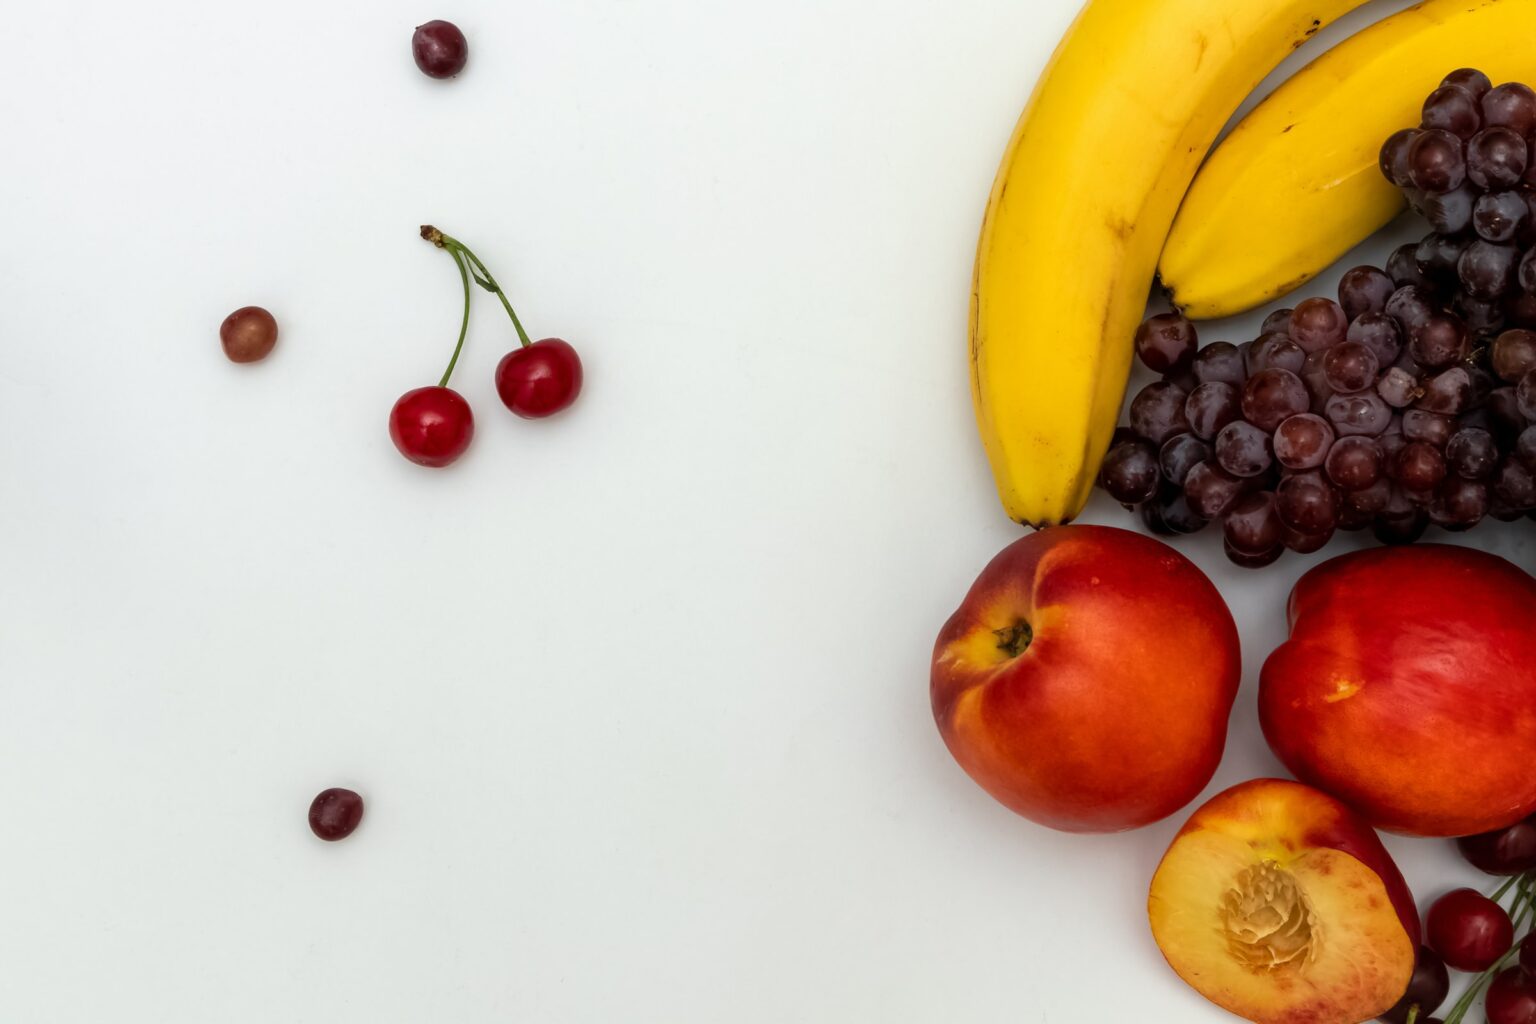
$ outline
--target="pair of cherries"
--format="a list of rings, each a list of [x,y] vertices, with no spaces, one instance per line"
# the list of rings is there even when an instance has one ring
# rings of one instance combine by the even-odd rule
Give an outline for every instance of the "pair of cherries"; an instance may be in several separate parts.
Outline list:
[[[502,402],[517,416],[532,419],[547,417],[570,406],[579,394],[583,379],[581,362],[573,347],[559,337],[531,341],[504,292],[481,260],[459,241],[430,226],[422,226],[421,237],[450,254],[460,272],[464,290],[464,311],[459,337],[447,368],[438,385],[409,390],[395,403],[389,418],[389,434],[400,454],[416,464],[436,468],[446,467],[463,455],[474,437],[474,419],[470,406],[463,396],[448,386],[467,334],[472,281],[499,297],[511,320],[521,345],[502,358],[495,371],[495,385]]]

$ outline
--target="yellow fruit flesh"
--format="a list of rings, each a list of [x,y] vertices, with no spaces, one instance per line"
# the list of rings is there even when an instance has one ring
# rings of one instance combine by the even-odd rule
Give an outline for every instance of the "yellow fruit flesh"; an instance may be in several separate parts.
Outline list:
[[[1311,279],[1391,219],[1405,206],[1401,191],[1383,179],[1377,164],[1381,144],[1396,130],[1419,125],[1422,102],[1449,70],[1472,66],[1489,73],[1494,83],[1536,79],[1536,52],[1528,43],[1536,27],[1536,5],[1522,0],[1431,0],[1379,22],[1333,48],[1280,86],[1235,127],[1200,170],[1179,210],[1160,260],[1160,278],[1184,313],[1197,320],[1228,316],[1269,303]]]
[[[1405,990],[1414,965],[1415,950],[1379,877],[1353,856],[1328,848],[1293,850],[1212,831],[1196,831],[1176,839],[1154,878],[1148,905],[1154,936],[1169,963],[1184,980],[1212,1002],[1257,1024],[1336,1024],[1369,1020],[1392,1006]]]
[[[1016,128],[993,188],[980,238],[973,288],[970,333],[973,394],[979,427],[1005,509],[1017,521],[1041,526],[1068,521],[1082,509],[1118,417],[1132,356],[1132,342],[1175,211],[1199,163],[1230,114],[1268,71],[1317,29],[1364,0],[1090,0],[1054,54]]]

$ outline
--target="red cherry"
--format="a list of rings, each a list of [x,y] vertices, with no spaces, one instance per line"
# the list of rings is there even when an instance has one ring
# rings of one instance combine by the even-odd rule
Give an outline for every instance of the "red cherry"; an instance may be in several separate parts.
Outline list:
[[[473,416],[469,405],[461,395],[446,386],[425,386],[407,392],[395,403],[389,418],[390,436],[399,452],[412,462],[435,468],[445,467],[459,458],[470,444],[474,431]]]
[[[315,835],[325,841],[336,841],[347,837],[356,829],[363,816],[363,801],[361,796],[353,791],[341,788],[331,788],[323,791],[314,798],[309,811],[309,824]]]
[[[453,77],[463,69],[467,61],[468,50],[467,41],[461,30],[455,24],[441,20],[433,20],[417,27],[414,32],[412,40],[413,57],[419,69],[428,76],[439,79]]]
[[[1530,932],[1521,942],[1519,952],[1519,962],[1522,967],[1536,976],[1536,932]]]
[[[563,410],[573,403],[579,392],[584,378],[580,357],[571,345],[559,338],[547,338],[510,351],[498,364],[495,375],[496,388],[504,404],[514,413],[525,418],[541,418]]]
[[[1508,913],[1497,903],[1472,889],[1462,888],[1447,893],[1432,905],[1427,916],[1427,944],[1439,954],[1448,966],[1464,971],[1481,972],[1491,966],[1511,948],[1514,939],[1513,926]]]
[[[1511,967],[1501,972],[1494,978],[1487,991],[1485,1010],[1489,1024],[1536,1024],[1536,977],[1521,967]]]
[[[1519,875],[1536,868],[1536,816],[1532,816],[1504,829],[1458,839],[1457,843],[1465,859],[1482,871],[1497,875]]]

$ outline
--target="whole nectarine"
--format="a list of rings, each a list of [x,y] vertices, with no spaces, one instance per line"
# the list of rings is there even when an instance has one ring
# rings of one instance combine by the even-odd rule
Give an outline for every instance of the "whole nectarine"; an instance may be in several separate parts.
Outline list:
[[[1290,638],[1268,658],[1262,670],[1259,703],[1263,731],[1274,752],[1299,779],[1342,798],[1380,828],[1423,836],[1461,836],[1505,827],[1536,811],[1536,580],[1504,559],[1473,549],[1438,544],[1360,551],[1332,559],[1306,573],[1293,588],[1289,604]]]
[[[938,636],[931,665],[930,696],[939,731],[952,754],[973,779],[1005,805],[1036,822],[1071,832],[1109,832],[1139,827],[1167,816],[1191,801],[1210,780],[1222,754],[1240,672],[1238,635],[1230,612],[1209,579],[1189,560],[1156,539],[1117,528],[1073,525],[1037,532],[1012,543],[990,562]]]
[[[1340,1024],[1367,1020],[1387,1012],[1405,992],[1415,967],[1419,933],[1417,913],[1404,880],[1375,832],[1338,800],[1297,782],[1261,778],[1227,789],[1198,809],[1173,840],[1152,881],[1148,907],[1154,940],[1174,970],[1208,1000],[1256,1024]]]

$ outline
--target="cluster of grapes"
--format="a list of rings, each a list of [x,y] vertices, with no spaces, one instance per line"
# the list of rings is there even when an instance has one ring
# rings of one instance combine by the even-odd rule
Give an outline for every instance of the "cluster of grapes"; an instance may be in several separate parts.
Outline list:
[[[1134,342],[1140,359],[1163,378],[1138,392],[1102,466],[1099,484],[1118,501],[1138,508],[1148,527],[1159,533],[1191,533],[1219,519],[1230,560],[1247,567],[1267,566],[1285,551],[1315,552],[1338,530],[1371,529],[1383,543],[1412,543],[1433,523],[1448,530],[1466,530],[1488,515],[1505,521],[1536,513],[1536,288],[1536,247],[1522,259],[1517,242],[1536,243],[1536,193],[1517,188],[1481,193],[1477,188],[1519,184],[1528,168],[1526,131],[1536,133],[1536,92],[1518,84],[1490,88],[1486,76],[1467,70],[1454,72],[1425,104],[1425,127],[1394,134],[1383,149],[1383,167],[1396,182],[1399,169],[1415,183],[1410,198],[1438,230],[1393,252],[1385,268],[1357,266],[1341,278],[1337,300],[1315,297],[1269,314],[1254,341],[1198,346],[1194,325],[1177,313],[1154,315],[1139,328]]]

